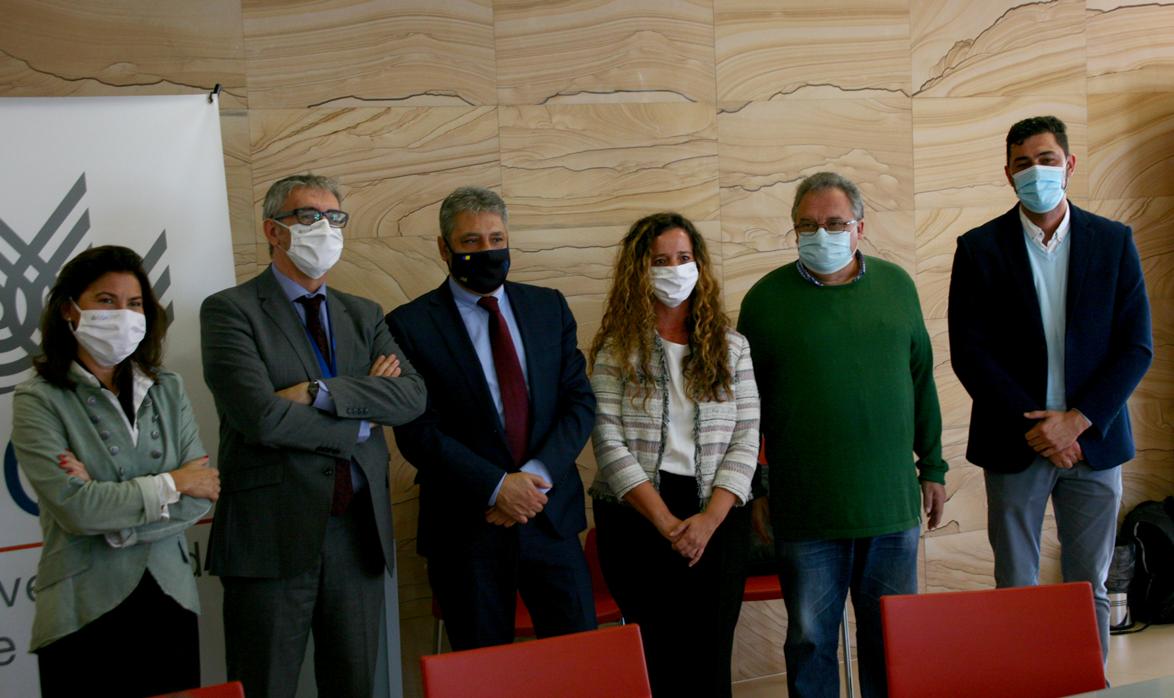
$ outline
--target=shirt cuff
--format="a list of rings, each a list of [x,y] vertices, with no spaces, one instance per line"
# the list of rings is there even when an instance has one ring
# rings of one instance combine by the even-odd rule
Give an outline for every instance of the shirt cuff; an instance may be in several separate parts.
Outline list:
[[[128,547],[134,544],[137,537],[133,529],[127,528],[119,531],[106,533],[104,537],[108,545],[113,548],[123,548]]]
[[[539,476],[548,483],[553,483],[552,479],[548,470],[544,463],[536,459],[531,459],[520,468],[521,471]],[[550,491],[551,487],[539,489],[545,494]]]
[[[366,420],[361,420],[360,423],[359,430],[356,443],[364,443],[370,438],[372,430],[372,425],[370,421]]]
[[[328,387],[324,382],[320,380],[315,381],[320,388],[313,403],[312,406],[321,411],[328,412],[332,414],[336,414],[336,410],[335,403]]]
[[[504,483],[506,475],[503,474],[497,485],[492,493],[488,503],[489,507],[495,506],[496,500],[501,489]]]
[[[179,502],[180,494],[176,488],[173,477],[168,473],[164,473],[156,476],[156,486],[161,505],[160,520],[167,520],[170,518],[168,505]]]

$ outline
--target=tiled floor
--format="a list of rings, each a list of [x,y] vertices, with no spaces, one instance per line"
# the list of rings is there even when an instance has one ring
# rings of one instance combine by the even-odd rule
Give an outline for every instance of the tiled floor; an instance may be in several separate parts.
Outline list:
[[[1114,636],[1110,638],[1109,679],[1113,686],[1120,686],[1174,674],[1174,624],[1150,627],[1136,634]],[[735,698],[783,698],[787,695],[785,675],[781,674],[733,684],[733,694]]]

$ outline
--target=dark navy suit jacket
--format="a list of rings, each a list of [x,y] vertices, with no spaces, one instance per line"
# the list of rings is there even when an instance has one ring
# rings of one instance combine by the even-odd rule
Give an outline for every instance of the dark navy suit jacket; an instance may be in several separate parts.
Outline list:
[[[446,280],[440,287],[390,312],[386,319],[394,338],[428,386],[428,406],[422,417],[394,429],[399,450],[417,470],[416,482],[420,485],[418,551],[425,556],[441,553],[486,555],[501,547],[503,538],[517,533],[517,527],[507,529],[487,523],[484,518],[492,493],[505,473],[516,471],[485,377]],[[534,522],[559,538],[575,536],[586,527],[582,481],[575,462],[593,428],[595,399],[585,372],[585,361],[577,346],[576,323],[563,295],[554,289],[507,282],[505,286],[525,350],[529,388],[531,427],[526,459],[538,459],[546,466],[553,480],[548,502]]]
[[[1023,418],[1025,412],[1045,409],[1047,374],[1047,348],[1018,206],[958,238],[949,294],[949,336],[952,367],[973,400],[967,457],[970,462],[996,472],[1021,472],[1037,457],[1024,438],[1036,421]],[[1071,212],[1068,242],[1070,248],[1065,347],[1065,382],[1067,406],[1081,411],[1093,424],[1078,438],[1086,463],[1098,470],[1114,467],[1134,457],[1134,447],[1126,401],[1150,365],[1153,355],[1150,314],[1139,258],[1129,227],[1069,205]]]

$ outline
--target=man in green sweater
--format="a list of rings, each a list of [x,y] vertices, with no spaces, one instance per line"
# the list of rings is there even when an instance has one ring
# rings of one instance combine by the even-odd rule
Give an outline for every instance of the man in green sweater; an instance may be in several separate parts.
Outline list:
[[[789,694],[794,698],[838,697],[838,629],[848,591],[855,607],[862,695],[867,698],[887,695],[879,601],[881,595],[916,593],[920,506],[925,509],[931,530],[940,523],[945,501],[944,475],[948,467],[941,454],[941,418],[933,375],[932,351],[913,280],[898,266],[857,251],[863,232],[863,198],[855,184],[835,173],[821,172],[806,178],[798,187],[792,212],[800,260],[772,271],[757,283],[743,300],[738,329],[751,342],[762,407],[762,427],[769,466],[770,505],[788,620],[785,654]]]

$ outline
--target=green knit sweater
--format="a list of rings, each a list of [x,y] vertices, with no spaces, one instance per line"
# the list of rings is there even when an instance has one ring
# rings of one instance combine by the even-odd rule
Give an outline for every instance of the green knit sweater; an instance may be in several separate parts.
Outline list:
[[[776,534],[787,540],[833,539],[867,537],[904,530],[919,524],[921,500],[918,478],[943,484],[947,465],[941,454],[941,417],[933,375],[932,349],[913,281],[900,267],[868,256],[865,274],[852,284],[819,287],[802,277],[794,262],[769,273],[750,290],[742,303],[738,329],[750,341],[761,402],[763,434],[770,471],[771,506]]]

